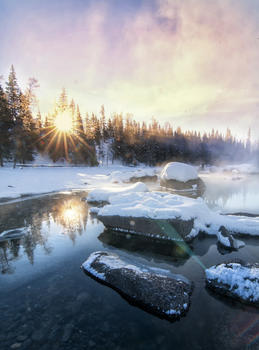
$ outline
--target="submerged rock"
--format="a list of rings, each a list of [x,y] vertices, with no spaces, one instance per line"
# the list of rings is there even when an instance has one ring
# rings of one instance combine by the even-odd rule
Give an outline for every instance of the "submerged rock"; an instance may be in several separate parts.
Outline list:
[[[83,264],[82,267],[87,274],[96,279],[113,288],[132,303],[143,308],[152,313],[171,320],[179,317],[185,314],[189,308],[190,302],[190,298],[192,291],[192,284],[182,276],[178,275],[167,275],[165,270],[151,268],[132,265],[130,262],[121,259],[118,255],[107,252],[93,252]]]
[[[255,306],[259,307],[259,264],[247,264],[240,262],[232,262],[228,263],[225,263],[213,266],[205,271],[206,275],[206,282],[208,287],[220,294],[239,300],[239,301],[255,305]]]
[[[239,240],[235,239],[227,229],[223,226],[221,226],[217,234],[218,240],[219,245],[223,246],[225,249],[230,250],[237,250],[240,248],[245,246],[245,243]]]

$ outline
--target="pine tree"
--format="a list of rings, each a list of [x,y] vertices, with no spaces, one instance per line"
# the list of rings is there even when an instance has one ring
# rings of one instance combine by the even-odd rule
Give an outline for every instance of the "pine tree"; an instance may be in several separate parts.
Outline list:
[[[10,111],[13,124],[13,127],[11,131],[11,138],[13,158],[13,166],[15,167],[16,165],[18,152],[19,150],[19,144],[18,139],[19,137],[22,133],[22,122],[21,118],[19,114],[20,110],[20,89],[18,85],[15,71],[13,66],[12,64],[6,85],[6,93],[8,101],[8,104]]]
[[[61,94],[60,94],[57,106],[58,107],[58,111],[62,113],[67,110],[68,106],[67,94],[65,88],[63,88]]]
[[[10,109],[9,109],[7,97],[1,85],[0,86],[0,164],[1,168],[3,166],[4,158],[9,158],[11,154],[11,133],[13,126],[13,122]]]

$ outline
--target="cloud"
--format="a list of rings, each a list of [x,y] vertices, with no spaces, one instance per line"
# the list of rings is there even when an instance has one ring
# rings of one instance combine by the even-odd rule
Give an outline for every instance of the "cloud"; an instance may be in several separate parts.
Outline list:
[[[35,75],[41,82],[40,97],[42,101],[41,108],[45,110],[49,109],[52,98],[64,85],[83,108],[99,111],[99,106],[104,103],[108,111],[133,112],[136,117],[150,119],[153,115],[162,120],[169,120],[184,126],[195,125],[201,128],[218,127],[232,126],[239,133],[253,124],[257,127],[256,120],[258,112],[258,87],[257,74],[259,70],[258,27],[256,19],[251,10],[246,4],[251,4],[254,0],[241,1],[235,0],[156,0],[151,7],[146,0],[129,13],[120,7],[120,1],[89,1],[87,6],[79,8],[71,4],[60,13],[40,7],[23,13],[22,19],[15,23],[16,13],[10,18],[10,23],[15,24],[8,35],[13,45],[5,47],[5,62],[14,63],[25,76]],[[238,119],[240,127],[236,127]]]

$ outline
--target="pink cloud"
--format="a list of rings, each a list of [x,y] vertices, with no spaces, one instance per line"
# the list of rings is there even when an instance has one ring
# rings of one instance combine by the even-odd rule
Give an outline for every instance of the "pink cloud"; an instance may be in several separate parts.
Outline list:
[[[239,1],[229,0],[208,1],[204,0],[177,0],[171,1],[157,0],[157,12],[151,11],[150,7],[143,6],[135,15],[116,19],[108,2],[93,2],[91,6],[84,11],[71,15],[67,13],[57,16],[38,13],[33,16],[26,14],[9,36],[11,44],[6,49],[5,62],[9,61],[19,68],[22,77],[34,75],[39,78],[41,85],[39,96],[42,102],[41,109],[45,111],[50,108],[53,98],[64,85],[78,102],[83,110],[90,109],[97,111],[103,102],[108,110],[132,112],[139,118],[150,118],[154,115],[162,120],[171,119],[180,125],[189,124],[190,119],[197,124],[219,127],[214,115],[223,116],[228,120],[230,126],[236,127],[236,119],[240,120],[242,128],[249,127],[248,123],[255,123],[255,117],[258,113],[257,95],[258,87],[257,73],[259,69],[258,24]],[[247,126],[243,118],[244,113],[249,116]]]

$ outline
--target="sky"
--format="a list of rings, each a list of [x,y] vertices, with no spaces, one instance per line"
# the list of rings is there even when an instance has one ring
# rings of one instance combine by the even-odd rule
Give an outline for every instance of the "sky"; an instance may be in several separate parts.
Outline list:
[[[64,86],[69,96],[79,104],[82,112],[99,112],[103,103],[108,114],[115,112],[132,113],[137,120],[144,120],[149,122],[153,116],[162,123],[168,121],[185,129],[193,129],[207,131],[213,128],[223,130],[229,127],[237,137],[245,138],[249,127],[251,127],[253,140],[259,139],[259,0],[61,0],[0,0],[0,74],[7,78],[12,63],[14,65],[20,85],[24,87],[29,77],[36,77],[40,83],[37,93],[42,114],[52,110],[56,98]]]

